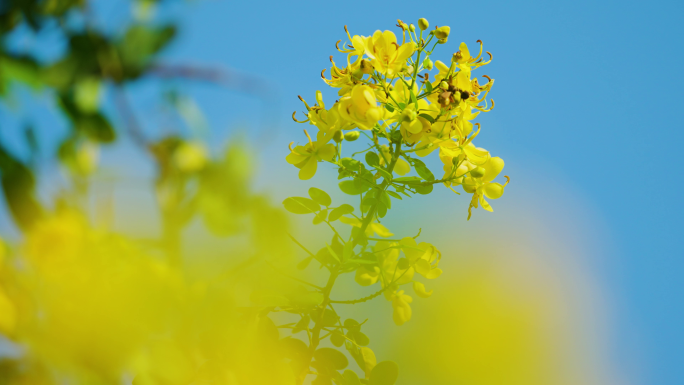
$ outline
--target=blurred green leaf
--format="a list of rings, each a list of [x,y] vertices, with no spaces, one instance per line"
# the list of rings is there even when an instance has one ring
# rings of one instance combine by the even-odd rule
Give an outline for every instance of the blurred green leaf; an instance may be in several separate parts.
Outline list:
[[[347,358],[344,354],[337,350],[332,348],[320,348],[314,353],[314,357],[317,361],[330,368],[334,370],[342,370],[348,366],[348,362]]]
[[[398,378],[398,374],[399,370],[398,366],[395,362],[391,361],[384,361],[377,364],[372,370],[369,377],[369,385],[391,385],[395,384]]]

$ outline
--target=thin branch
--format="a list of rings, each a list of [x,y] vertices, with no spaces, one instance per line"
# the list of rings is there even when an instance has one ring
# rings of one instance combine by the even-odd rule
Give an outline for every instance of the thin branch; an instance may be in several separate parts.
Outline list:
[[[115,94],[115,101],[120,114],[124,120],[128,132],[134,142],[139,146],[145,149],[148,149],[148,144],[142,129],[130,105],[123,89],[121,88],[117,88]]]
[[[317,285],[310,283],[306,281],[293,276],[282,271],[276,267],[267,260],[265,260],[267,264],[277,272],[282,275],[286,277],[315,288],[319,290],[323,290],[323,288]]]

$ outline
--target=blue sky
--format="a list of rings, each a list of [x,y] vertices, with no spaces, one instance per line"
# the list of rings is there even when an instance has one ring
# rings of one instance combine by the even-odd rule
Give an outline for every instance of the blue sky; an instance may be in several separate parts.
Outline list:
[[[495,60],[478,74],[488,74],[497,81],[491,94],[497,107],[479,119],[484,129],[477,143],[507,160],[505,173],[514,179],[505,196],[494,205],[505,213],[526,214],[513,210],[521,198],[539,210],[554,214],[553,221],[562,229],[563,221],[577,221],[576,210],[584,211],[580,225],[596,248],[591,263],[609,296],[613,310],[612,349],[616,366],[628,371],[634,384],[680,384],[684,341],[683,279],[684,264],[680,241],[684,234],[681,174],[684,170],[680,147],[684,140],[684,120],[680,112],[684,82],[680,72],[684,45],[681,17],[684,7],[677,1],[566,1],[410,2],[406,1],[280,2],[198,1],[171,6],[164,15],[181,21],[180,37],[164,55],[166,62],[221,67],[260,78],[268,87],[259,97],[204,84],[187,86],[213,129],[208,138],[219,143],[241,128],[263,152],[260,158],[261,186],[276,186],[294,177],[297,171],[282,163],[290,140],[301,140],[301,127],[289,120],[292,111],[302,109],[296,94],[312,100],[315,90],[324,88],[319,71],[329,67],[328,56],[335,53],[334,42],[346,38],[343,27],[345,23],[353,34],[369,35],[376,29],[393,29],[397,18],[414,23],[423,16],[433,25],[451,25],[450,40],[442,50],[446,62],[462,40],[472,45],[480,38]],[[130,90],[143,122],[153,128],[161,123],[145,117],[144,112],[155,105],[145,97],[162,85],[133,85]],[[101,22],[115,27],[128,16],[128,9],[101,0],[97,9]],[[124,147],[106,156],[124,163],[133,162]],[[463,222],[466,204],[462,199],[455,204],[453,221]],[[304,186],[281,185],[283,191],[273,195],[303,194]],[[49,121],[49,107],[37,107],[34,118]],[[477,221],[496,221],[495,214],[478,212]],[[43,49],[58,53],[60,41]],[[13,134],[7,131],[0,134],[11,142]],[[335,93],[324,91],[328,101],[333,101]]]

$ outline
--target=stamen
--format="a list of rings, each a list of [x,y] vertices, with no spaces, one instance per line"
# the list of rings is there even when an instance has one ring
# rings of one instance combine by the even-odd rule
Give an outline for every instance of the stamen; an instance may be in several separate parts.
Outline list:
[[[292,147],[293,143],[294,145],[294,141],[290,142],[288,146],[291,152],[295,152],[294,151]]]
[[[352,41],[353,40],[350,34],[346,25],[344,27],[345,31],[347,34],[350,41]]]
[[[309,121],[310,119],[307,118],[306,120],[302,121],[297,120],[295,116],[297,111],[295,111],[294,113],[293,111],[292,117],[295,122],[300,123],[305,123]]]
[[[503,186],[505,187],[510,181],[510,177],[508,176],[504,176],[507,180],[507,181]]]
[[[299,95],[298,96],[298,97],[305,105],[308,111],[311,110],[311,109],[305,100]]]
[[[312,149],[313,149],[313,142],[309,134],[306,129],[304,130],[303,130],[309,141],[309,143]]]

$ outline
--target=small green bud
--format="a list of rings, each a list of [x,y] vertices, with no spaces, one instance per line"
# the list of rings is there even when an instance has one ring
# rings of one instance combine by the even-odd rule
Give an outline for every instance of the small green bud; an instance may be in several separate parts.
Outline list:
[[[397,268],[401,270],[405,270],[409,268],[410,266],[410,264],[407,258],[402,258],[397,261]]]
[[[333,136],[333,140],[338,143],[342,142],[344,138],[344,135],[341,130],[339,130],[335,132]]]
[[[418,25],[421,30],[425,30],[429,27],[429,23],[428,23],[427,19],[423,18],[420,18],[418,21]]]
[[[357,140],[359,137],[360,136],[360,132],[358,131],[351,131],[344,134],[344,139],[351,142]]]
[[[475,193],[477,189],[477,187],[473,185],[466,184],[462,184],[462,186],[465,192],[468,193]]]
[[[480,178],[484,176],[486,171],[483,167],[480,166],[470,171],[470,175],[474,178]]]
[[[445,44],[447,41],[446,37],[445,39],[440,39],[438,40],[438,44]]]
[[[435,36],[436,37],[441,40],[444,39],[445,41],[448,37],[450,32],[450,27],[446,26],[441,26],[443,27],[437,27],[434,32]]]
[[[433,62],[428,58],[426,58],[423,62],[423,67],[427,70],[429,71],[430,70],[433,68]]]
[[[406,122],[410,122],[414,121],[417,117],[418,116],[417,112],[413,109],[406,109],[403,113],[403,120]]]
[[[442,80],[439,84],[439,87],[444,90],[448,89],[449,86],[447,82],[443,81]]]
[[[410,24],[409,26],[409,30],[412,32],[415,32],[416,29],[414,24]]]

